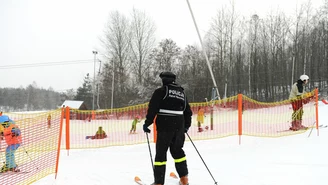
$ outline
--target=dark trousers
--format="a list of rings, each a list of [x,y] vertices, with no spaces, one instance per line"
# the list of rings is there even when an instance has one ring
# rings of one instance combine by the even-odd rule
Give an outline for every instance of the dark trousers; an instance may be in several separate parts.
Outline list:
[[[166,163],[167,159],[167,152],[168,148],[170,148],[170,152],[175,162],[175,167],[179,176],[180,177],[188,175],[188,171],[185,153],[184,154],[183,148],[182,150],[184,144],[185,138],[185,134],[183,130],[178,130],[180,131],[166,132],[157,132],[156,153],[154,167],[154,172],[155,184],[164,184],[165,180]]]

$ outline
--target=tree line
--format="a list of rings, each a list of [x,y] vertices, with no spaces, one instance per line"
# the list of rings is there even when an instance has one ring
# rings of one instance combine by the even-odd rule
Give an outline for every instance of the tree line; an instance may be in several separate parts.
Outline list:
[[[256,14],[249,17],[240,16],[235,10],[235,4],[226,5],[218,9],[216,15],[212,20],[211,25],[203,39],[205,52],[206,52],[217,84],[220,98],[229,97],[241,93],[253,99],[266,102],[279,101],[288,98],[290,87],[303,74],[310,76],[310,83],[307,88],[308,92],[317,86],[321,90],[327,88],[328,74],[328,0],[320,7],[316,9],[312,8],[310,1],[300,6],[292,16],[288,16],[283,12],[279,10],[269,12],[264,18]],[[163,39],[157,43],[155,37],[156,27],[150,16],[147,16],[145,12],[133,9],[129,17],[117,11],[110,13],[101,42],[104,50],[103,55],[104,64],[101,72],[97,77],[96,97],[99,93],[99,103],[100,108],[120,107],[147,102],[155,88],[161,85],[158,75],[163,71],[172,71],[178,75],[177,82],[184,87],[191,102],[203,102],[207,98],[211,98],[213,83],[201,48],[196,45],[188,45],[184,48],[179,48],[173,39]],[[93,90],[92,83],[93,79],[89,78],[84,83],[89,83],[88,90],[82,87],[77,90],[78,98],[90,101]],[[112,92],[114,97],[112,102]]]
[[[59,108],[63,102],[67,97],[66,93],[60,93],[53,90],[52,88],[46,89],[41,88],[37,86],[36,82],[32,83],[25,88],[24,87],[14,88],[0,88],[0,111],[7,112],[20,111],[18,112],[25,111],[46,110],[50,110]]]
[[[303,74],[310,76],[310,84],[306,87],[308,91],[318,86],[319,90],[327,89],[328,75],[328,0],[324,0],[323,6],[313,9],[310,1],[295,9],[294,14],[288,16],[278,9],[270,12],[265,16],[261,17],[256,14],[246,17],[241,15],[236,11],[234,3],[218,7],[216,16],[212,18],[211,25],[203,39],[204,50],[208,57],[217,85],[220,98],[230,97],[241,93],[255,100],[266,102],[280,101],[288,98],[290,87]],[[91,110],[94,94],[96,99],[95,108],[107,109],[112,107],[116,108],[148,102],[154,89],[162,85],[158,76],[161,71],[171,71],[177,74],[177,83],[181,84],[185,89],[190,102],[202,102],[211,98],[213,83],[202,50],[198,45],[190,45],[180,48],[175,41],[169,38],[158,41],[156,39],[156,23],[144,11],[133,9],[128,16],[116,11],[110,12],[103,34],[100,40],[102,46],[101,59],[102,63],[101,72],[96,75],[96,80],[87,74],[82,85],[76,91],[70,90],[59,97],[68,97],[72,99],[85,101],[87,107]],[[24,98],[23,102],[28,102]]]

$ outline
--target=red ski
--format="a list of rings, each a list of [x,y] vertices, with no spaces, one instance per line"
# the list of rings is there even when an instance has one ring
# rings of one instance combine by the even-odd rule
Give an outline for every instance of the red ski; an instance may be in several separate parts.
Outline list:
[[[170,175],[170,177],[177,179],[178,179],[177,175],[173,172],[171,172]]]
[[[135,176],[134,181],[139,185],[148,185],[142,181],[138,176]],[[170,175],[170,177],[175,179],[179,179],[177,175],[173,172],[171,172]]]
[[[135,176],[134,180],[137,184],[142,185],[147,185],[143,182],[142,181],[138,176],[137,176]]]

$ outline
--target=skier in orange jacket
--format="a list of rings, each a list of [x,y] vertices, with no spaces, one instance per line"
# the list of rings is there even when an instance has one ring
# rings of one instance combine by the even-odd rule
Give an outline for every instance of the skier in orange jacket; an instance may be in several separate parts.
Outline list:
[[[0,139],[2,140],[4,136],[4,138],[8,146],[7,147],[5,153],[6,161],[4,165],[0,170],[1,173],[9,171],[17,171],[17,165],[15,161],[15,152],[21,144],[22,142],[21,132],[19,128],[8,116],[4,115],[3,115],[1,116],[0,117]]]

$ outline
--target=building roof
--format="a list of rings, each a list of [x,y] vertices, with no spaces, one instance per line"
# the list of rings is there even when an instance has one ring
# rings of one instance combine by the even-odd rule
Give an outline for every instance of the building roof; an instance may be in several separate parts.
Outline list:
[[[65,107],[67,106],[71,108],[78,109],[82,108],[81,107],[84,103],[84,101],[70,100],[65,100],[61,107],[65,106]]]

